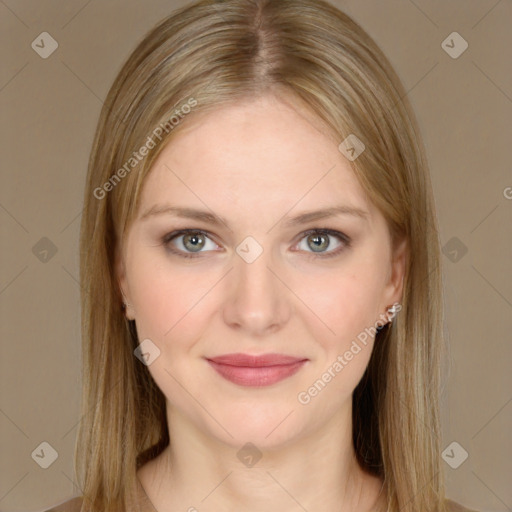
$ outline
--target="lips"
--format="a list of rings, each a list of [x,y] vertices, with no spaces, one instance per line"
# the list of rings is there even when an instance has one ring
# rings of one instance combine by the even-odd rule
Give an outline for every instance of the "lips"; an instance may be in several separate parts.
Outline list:
[[[228,354],[211,358],[207,358],[208,363],[225,379],[239,385],[257,387],[271,385],[289,377],[296,373],[309,360],[305,358],[301,358],[280,354],[266,354],[257,356],[253,356],[248,354],[236,353],[234,354]]]

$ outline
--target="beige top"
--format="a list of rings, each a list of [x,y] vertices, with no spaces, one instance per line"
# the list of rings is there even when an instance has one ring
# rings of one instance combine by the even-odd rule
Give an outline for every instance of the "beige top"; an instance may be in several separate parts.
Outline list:
[[[142,485],[139,479],[137,478],[137,487],[138,495],[137,493],[138,500],[136,508],[133,509],[129,512],[158,512],[153,506]],[[83,497],[75,497],[57,506],[44,512],[80,512],[83,500]]]
[[[137,479],[138,485],[138,500],[137,507],[132,512],[158,512],[153,506],[142,485],[139,479]],[[44,512],[80,512],[83,499],[82,497],[77,497],[63,503],[58,506]],[[478,512],[472,509],[469,509],[451,500],[446,500],[447,506],[447,510],[450,512]]]

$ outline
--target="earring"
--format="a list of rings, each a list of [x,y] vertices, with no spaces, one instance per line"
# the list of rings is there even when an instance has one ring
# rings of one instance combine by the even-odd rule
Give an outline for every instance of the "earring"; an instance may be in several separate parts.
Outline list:
[[[396,303],[392,305],[387,307],[387,318],[388,322],[385,323],[376,327],[377,332],[379,332],[383,330],[385,326],[392,324],[394,316],[402,309],[402,307],[400,303]],[[383,315],[381,315],[381,319]]]
[[[402,308],[401,304],[400,303],[396,303],[388,307],[387,310],[388,315],[389,323],[392,323],[393,319],[396,315]]]

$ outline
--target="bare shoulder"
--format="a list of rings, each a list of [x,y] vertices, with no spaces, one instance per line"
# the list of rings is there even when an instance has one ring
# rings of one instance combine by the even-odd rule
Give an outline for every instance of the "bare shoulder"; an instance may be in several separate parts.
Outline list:
[[[473,509],[470,509],[452,500],[448,499],[444,502],[446,503],[446,508],[447,512],[478,512]]]
[[[82,505],[83,501],[83,497],[75,497],[59,505],[45,511],[46,512],[80,512]]]

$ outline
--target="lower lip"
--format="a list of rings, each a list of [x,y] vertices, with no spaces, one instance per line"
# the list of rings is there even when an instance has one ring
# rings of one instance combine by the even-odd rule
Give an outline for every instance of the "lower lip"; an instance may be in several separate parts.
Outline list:
[[[218,363],[208,360],[211,366],[223,377],[233,383],[244,386],[255,387],[269,386],[293,375],[305,364],[305,360],[291,364],[261,367],[252,367],[234,366]]]

